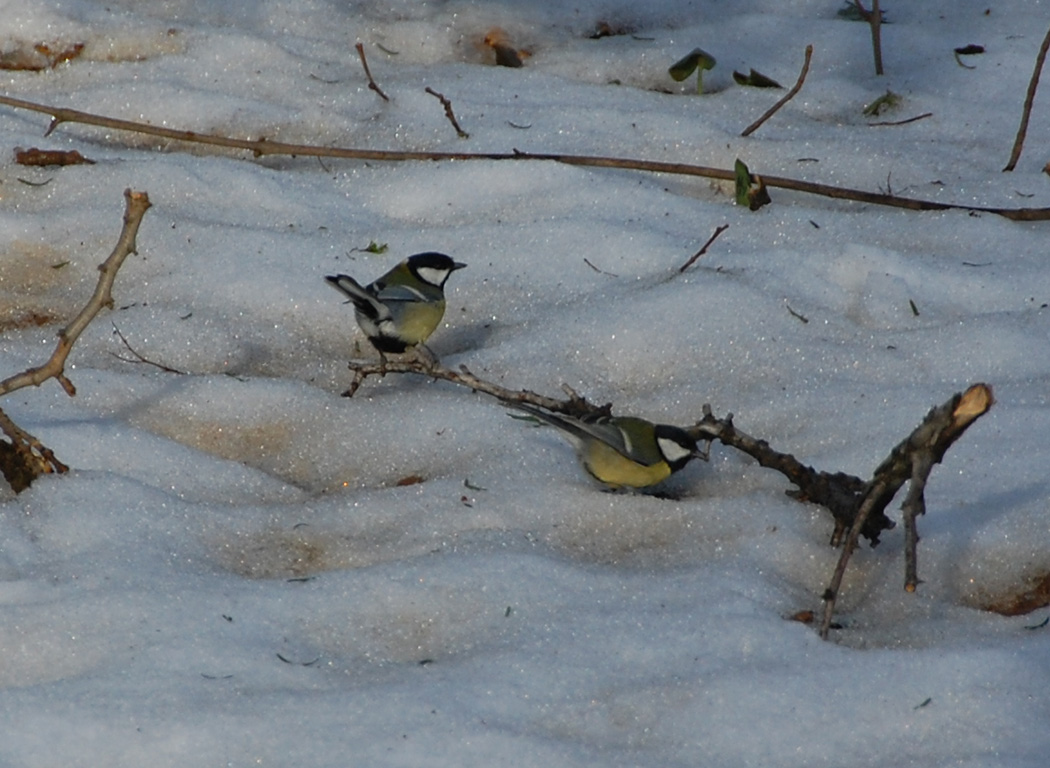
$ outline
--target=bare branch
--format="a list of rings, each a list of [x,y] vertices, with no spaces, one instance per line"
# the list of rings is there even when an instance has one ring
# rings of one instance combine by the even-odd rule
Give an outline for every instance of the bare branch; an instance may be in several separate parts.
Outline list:
[[[480,153],[371,150],[326,147],[261,140],[247,140],[177,130],[120,119],[104,117],[76,110],[48,106],[0,95],[0,104],[54,116],[48,132],[64,122],[73,122],[161,137],[173,140],[250,151],[257,156],[277,155],[336,158],[393,162],[400,161],[485,160],[532,161],[552,161],[574,166],[624,169],[735,181],[735,171],[696,165],[610,157],[545,153]],[[762,178],[768,186],[838,199],[912,210],[960,210],[994,214],[1016,221],[1050,221],[1050,208],[1000,208],[948,203],[874,193],[866,191],[762,174]]]
[[[941,461],[947,450],[973,422],[989,410],[994,403],[991,387],[980,382],[955,395],[943,405],[931,409],[923,421],[906,439],[896,446],[876,470],[851,527],[831,581],[824,595],[825,603],[821,635],[826,639],[830,627],[835,604],[847,564],[870,515],[881,514],[903,484],[910,481],[910,488],[904,504],[906,531],[905,591],[914,591],[919,581],[916,572],[916,548],[918,540],[915,518],[925,512],[924,490],[931,469]]]
[[[746,128],[741,134],[742,137],[747,137],[756,130],[771,117],[799,92],[807,76],[811,61],[813,50],[812,44],[806,45],[804,62],[798,78],[794,86],[764,114],[758,119]]]
[[[362,43],[358,42],[355,46],[362,64],[365,73],[368,79],[368,87],[379,95],[385,101],[390,101],[389,97],[384,93],[376,83],[373,78],[365,56],[364,48]]]
[[[566,386],[562,387],[570,397],[566,400],[557,400],[526,390],[511,390],[487,381],[476,376],[463,365],[458,371],[443,367],[439,362],[422,359],[409,359],[402,361],[388,361],[377,363],[352,361],[347,366],[356,374],[349,389],[343,393],[343,397],[352,397],[366,378],[370,376],[384,376],[389,373],[402,373],[413,374],[450,382],[491,396],[505,403],[526,403],[554,412],[577,416],[589,414],[610,414],[611,404],[595,406]]]
[[[1014,170],[1022,152],[1023,144],[1026,136],[1029,119],[1041,73],[1050,45],[1050,30],[1048,30],[1038,52],[1034,69],[1026,94],[1023,108],[1022,117],[1009,160],[1003,171],[1008,172]]]
[[[126,204],[122,231],[114,250],[104,263],[99,266],[100,276],[92,297],[76,317],[58,333],[59,341],[50,359],[44,364],[3,380],[0,384],[0,396],[30,385],[38,386],[50,378],[56,379],[71,397],[75,394],[75,387],[64,374],[64,364],[76,340],[103,307],[111,307],[113,302],[111,291],[117,272],[129,254],[136,252],[136,235],[143,216],[151,205],[146,192],[137,192],[127,189],[124,193]]]
[[[697,442],[717,440],[752,456],[760,465],[779,471],[798,488],[787,493],[800,501],[816,503],[828,509],[835,522],[830,544],[843,547],[824,597],[825,605],[820,635],[826,639],[831,626],[835,603],[848,562],[862,535],[875,547],[882,532],[896,527],[884,512],[903,484],[910,481],[909,492],[903,505],[906,526],[905,589],[913,592],[919,582],[916,563],[917,531],[916,518],[925,512],[924,491],[929,474],[950,447],[974,421],[988,411],[994,402],[990,386],[976,383],[964,392],[955,395],[946,403],[931,410],[920,425],[876,468],[869,482],[845,473],[819,472],[790,455],[776,451],[764,440],[756,439],[734,427],[732,413],[721,419],[715,418],[709,405],[703,405],[703,418],[686,430]],[[611,403],[596,407],[565,386],[569,400],[556,400],[525,390],[510,390],[479,378],[462,365],[457,372],[442,366],[437,361],[421,357],[400,362],[385,361],[378,363],[350,362],[349,367],[356,377],[344,396],[352,397],[367,376],[394,373],[409,373],[447,381],[491,396],[507,404],[526,403],[550,411],[579,416],[589,414],[611,415]]]
[[[708,249],[713,243],[730,225],[724,224],[717,227],[715,231],[698,251],[679,268],[679,273],[682,273],[706,253]]]
[[[112,306],[111,290],[117,272],[129,253],[135,252],[135,239],[141,219],[150,205],[147,194],[128,190],[124,193],[126,204],[122,233],[112,253],[99,268],[100,276],[93,295],[81,311],[59,334],[59,341],[49,360],[43,365],[25,371],[0,382],[0,397],[29,385],[38,386],[49,378],[54,378],[70,396],[75,395],[75,387],[64,373],[65,361],[79,336],[104,306]],[[0,429],[11,442],[0,440],[0,470],[16,493],[26,489],[38,475],[53,472],[64,473],[69,468],[56,458],[53,453],[36,438],[16,425],[4,412],[0,409]]]
[[[436,97],[441,103],[444,109],[446,116],[456,131],[458,136],[464,139],[469,138],[469,134],[462,129],[457,120],[454,114],[451,103],[444,95],[434,90],[428,86],[425,88],[425,92]]]
[[[841,534],[855,522],[863,495],[869,484],[858,477],[842,473],[819,472],[797,460],[794,456],[774,450],[766,441],[755,438],[737,428],[733,423],[732,413],[721,419],[714,417],[710,406],[705,404],[703,408],[703,418],[688,430],[697,440],[716,440],[750,455],[762,466],[778,471],[798,488],[787,494],[801,501],[819,504],[829,510],[835,521],[835,532],[832,537],[832,545],[841,543]],[[861,532],[873,546],[877,546],[881,531],[891,529],[896,525],[880,511],[864,524]]]

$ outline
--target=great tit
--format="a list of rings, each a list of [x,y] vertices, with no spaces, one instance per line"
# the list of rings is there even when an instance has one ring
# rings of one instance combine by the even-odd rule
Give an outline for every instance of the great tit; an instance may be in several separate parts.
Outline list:
[[[381,356],[385,353],[401,354],[411,347],[423,344],[441,321],[445,310],[444,286],[451,273],[466,266],[441,253],[427,252],[410,256],[366,287],[362,287],[354,278],[344,274],[326,276],[326,281],[345,294],[354,306],[357,323]]]
[[[662,424],[654,424],[641,418],[600,416],[577,418],[549,413],[526,404],[515,403],[514,406],[563,431],[576,443],[580,460],[589,474],[599,481],[613,488],[644,488],[657,484],[685,466],[693,458],[706,458],[699,450],[695,439],[678,427]]]

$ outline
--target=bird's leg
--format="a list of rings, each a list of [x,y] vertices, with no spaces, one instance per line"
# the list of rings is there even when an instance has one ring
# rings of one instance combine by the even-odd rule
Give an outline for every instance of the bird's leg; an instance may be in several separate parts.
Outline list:
[[[435,354],[423,343],[419,343],[413,348],[418,360],[429,369],[433,369],[439,365],[439,360]]]

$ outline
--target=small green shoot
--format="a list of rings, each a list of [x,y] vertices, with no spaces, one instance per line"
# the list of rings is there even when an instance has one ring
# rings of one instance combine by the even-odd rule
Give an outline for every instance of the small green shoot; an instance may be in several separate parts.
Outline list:
[[[716,64],[715,58],[700,48],[696,48],[687,55],[673,64],[668,71],[671,77],[677,82],[683,81],[692,75],[695,70],[697,74],[697,94],[703,93],[702,80],[703,71],[712,69]]]
[[[874,117],[881,115],[884,110],[889,110],[897,108],[900,104],[900,96],[888,90],[887,92],[863,108],[863,113],[865,116]]]
[[[735,200],[738,205],[746,206],[754,212],[772,201],[771,200],[764,182],[760,176],[751,174],[748,167],[738,158],[735,162]]]
[[[783,89],[782,85],[752,68],[748,75],[735,71],[733,73],[733,78],[739,85],[762,88],[770,88]]]
[[[535,416],[516,413],[508,412],[506,415],[515,420],[527,422],[536,427],[541,427],[546,426],[544,422]]]

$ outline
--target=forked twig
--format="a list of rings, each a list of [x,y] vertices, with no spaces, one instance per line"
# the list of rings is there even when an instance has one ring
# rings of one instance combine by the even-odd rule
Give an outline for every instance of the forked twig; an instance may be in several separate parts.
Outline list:
[[[1023,108],[1022,117],[1008,163],[1003,169],[1004,173],[1014,170],[1021,154],[1031,112],[1042,69],[1050,46],[1050,29],[1043,40],[1036,58],[1034,70],[1027,90]]]
[[[184,372],[161,363],[156,362],[145,357],[132,347],[130,343],[115,323],[112,323],[114,334],[119,338],[123,345],[134,358],[132,359],[125,358],[115,353],[111,353],[115,357],[123,362],[134,363],[139,363],[153,366],[165,372],[184,375]]]
[[[113,306],[112,288],[117,272],[128,255],[136,252],[136,236],[143,216],[151,204],[146,193],[126,189],[124,193],[126,205],[122,231],[114,250],[104,263],[99,266],[100,276],[92,297],[76,317],[58,333],[59,341],[49,360],[42,365],[25,371],[0,382],[0,396],[30,385],[37,386],[52,378],[59,382],[70,397],[76,394],[75,388],[64,372],[65,362],[74,344],[83,331],[103,308]]]
[[[374,80],[369,68],[362,43],[358,42],[355,46],[362,64],[365,73],[368,79],[368,88],[376,92],[384,101],[390,101],[389,97],[384,93]]]
[[[920,425],[906,439],[896,446],[877,469],[865,492],[847,536],[837,565],[825,594],[824,615],[820,633],[823,638],[827,637],[831,625],[834,608],[848,562],[857,545],[858,539],[871,516],[882,512],[905,482],[911,483],[902,509],[906,528],[905,549],[905,590],[912,593],[918,585],[916,549],[918,538],[915,519],[925,512],[924,492],[931,469],[940,462],[948,449],[972,423],[989,410],[995,401],[991,389],[987,384],[974,384],[964,392],[954,395],[949,401],[931,410]]]
[[[802,86],[808,73],[811,61],[813,50],[812,44],[806,45],[804,62],[798,78],[794,86],[764,114],[741,132],[742,137],[748,136],[756,130],[798,93]]]
[[[697,442],[718,440],[753,457],[760,465],[780,472],[797,488],[787,493],[797,500],[819,504],[830,512],[835,522],[830,544],[843,548],[824,597],[825,605],[821,636],[827,639],[836,599],[849,560],[862,535],[875,547],[883,531],[895,528],[895,523],[884,512],[904,482],[911,482],[903,507],[905,530],[905,590],[911,592],[917,587],[917,517],[925,512],[924,492],[929,474],[950,447],[972,423],[989,410],[994,402],[990,386],[976,383],[964,392],[955,395],[946,403],[931,410],[920,425],[877,467],[869,481],[847,474],[816,471],[791,455],[774,450],[767,441],[752,437],[734,426],[732,413],[721,419],[714,417],[710,405],[703,405],[703,418],[687,430]],[[367,376],[394,373],[409,373],[446,381],[487,394],[507,404],[526,403],[550,411],[576,415],[611,415],[612,405],[595,406],[565,386],[569,400],[557,400],[526,390],[510,390],[477,377],[463,365],[456,372],[432,360],[412,359],[401,362],[370,363],[352,362],[348,365],[356,377],[344,396],[351,397]]]

